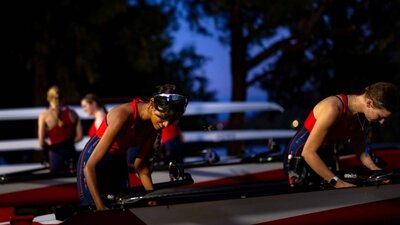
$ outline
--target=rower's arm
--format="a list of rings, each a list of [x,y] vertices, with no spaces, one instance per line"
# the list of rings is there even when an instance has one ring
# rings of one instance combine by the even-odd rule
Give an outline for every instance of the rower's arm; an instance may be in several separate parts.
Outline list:
[[[134,163],[135,169],[136,170],[143,185],[146,191],[153,191],[154,189],[152,180],[151,176],[151,172],[148,165],[148,160],[151,154],[154,154],[154,148],[155,135],[154,137],[148,138],[146,142],[142,145],[136,158]]]
[[[371,170],[381,170],[381,168],[377,166],[370,155],[366,150],[367,147],[365,143],[366,143],[364,137],[361,137],[357,138],[353,138],[350,143],[356,154],[357,155],[364,166]]]
[[[135,170],[136,170],[141,181],[146,191],[153,191],[154,189],[152,181],[151,174],[150,170],[147,164],[147,162],[141,158],[137,157],[135,160]]]

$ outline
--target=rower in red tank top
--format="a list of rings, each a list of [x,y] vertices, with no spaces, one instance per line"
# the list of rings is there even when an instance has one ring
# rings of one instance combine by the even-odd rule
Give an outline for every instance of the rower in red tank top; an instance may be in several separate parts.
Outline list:
[[[82,126],[78,114],[73,110],[67,106],[63,105],[64,101],[62,90],[57,86],[52,86],[48,91],[47,96],[47,100],[50,104],[50,108],[39,115],[38,122],[38,137],[40,145],[48,156],[50,165],[50,170],[52,173],[67,172],[73,172],[78,156],[75,147],[75,143],[82,140]]]
[[[139,148],[133,162],[134,167],[146,191],[153,191],[153,185],[150,171],[148,163],[149,158],[153,156],[155,149],[160,144],[159,135],[162,129],[180,118],[183,114],[186,108],[188,102],[185,96],[178,94],[176,85],[166,84],[165,85],[157,86],[155,94],[147,101],[137,98],[129,103],[122,104],[113,108],[107,115],[94,136],[89,140],[80,156],[77,169],[78,191],[82,205],[88,205],[95,204],[97,210],[103,210],[107,209],[107,199],[101,197],[105,194],[115,193],[126,191],[129,186],[127,164],[127,151],[133,147]]]
[[[87,93],[81,100],[81,106],[83,109],[89,116],[94,117],[94,119],[91,125],[88,130],[88,137],[92,137],[96,134],[97,130],[101,124],[106,115],[108,111],[104,104],[103,103],[96,95],[92,93]]]
[[[59,120],[63,122],[61,126],[58,125],[53,127],[52,129],[48,130],[47,135],[49,139],[50,143],[50,145],[53,145],[58,144],[64,142],[74,142],[75,134],[76,130],[75,129],[75,123],[71,120],[70,116],[72,113],[69,107],[68,106],[64,106],[60,108]],[[49,109],[50,111],[54,111],[56,109]]]
[[[378,82],[365,88],[363,93],[355,95],[346,95],[342,94],[328,97],[317,103],[306,119],[303,126],[299,129],[288,145],[288,149],[286,157],[284,157],[284,168],[291,186],[319,185],[323,182],[328,183],[336,188],[351,187],[354,185],[339,179],[335,174],[336,167],[335,148],[337,144],[353,149],[364,166],[371,170],[377,170],[381,169],[374,162],[369,153],[369,146],[367,142],[368,126],[370,122],[384,123],[385,119],[398,109],[399,94],[398,89],[394,84],[386,82]]]

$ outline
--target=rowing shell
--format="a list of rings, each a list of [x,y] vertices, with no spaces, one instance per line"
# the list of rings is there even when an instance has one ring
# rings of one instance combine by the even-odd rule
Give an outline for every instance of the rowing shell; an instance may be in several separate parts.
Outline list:
[[[256,196],[246,197],[252,190],[245,190],[237,195],[235,199],[209,201],[184,204],[169,205],[154,207],[133,208],[128,210],[145,224],[158,224],[162,225],[171,224],[177,225],[190,224],[293,224],[337,224],[340,222],[355,225],[353,222],[348,223],[348,221],[360,220],[364,223],[370,220],[380,222],[375,224],[390,224],[392,219],[399,218],[398,214],[400,207],[400,185],[386,185],[378,187],[367,187],[338,190],[312,191],[313,192],[279,194],[277,195],[272,193],[267,196]],[[369,212],[373,212],[374,218],[368,217]],[[374,207],[379,205],[384,209],[378,209]],[[385,207],[385,202],[392,205]],[[341,218],[337,218],[339,214]]]
[[[0,207],[31,206],[40,206],[66,204],[75,204],[79,202],[76,186],[76,176],[66,176],[64,177],[50,177],[38,179],[28,179],[27,177],[22,180],[17,181],[0,183]],[[282,163],[278,162],[272,163],[253,163],[239,164],[241,163],[232,164],[209,166],[188,168],[184,170],[191,174],[194,181],[193,187],[241,183],[244,182],[252,182],[283,179],[284,175],[282,169]],[[152,178],[155,183],[168,182],[170,179],[169,172],[165,170],[152,172]],[[130,174],[131,186],[135,187],[141,185],[140,180],[134,174]]]
[[[79,202],[76,187],[76,177],[71,177],[31,179],[24,178],[23,180],[6,183],[0,183],[0,207],[29,206],[27,205],[37,206],[67,204],[75,204]],[[283,171],[281,162],[269,162],[267,163],[244,163],[222,164],[185,168],[185,171],[191,174],[194,182],[190,187],[201,187],[225,185],[229,185],[241,183],[265,182],[286,179]],[[385,162],[390,166],[396,166],[400,159],[399,148],[392,149],[374,150],[376,154],[382,157]],[[342,156],[341,163],[342,168],[353,168],[361,165],[354,155]],[[169,176],[168,171],[161,170],[152,172],[152,178],[155,183],[169,181]],[[137,186],[141,185],[140,180],[131,174],[132,186]]]
[[[186,171],[193,175],[194,184],[184,188],[166,193],[156,191],[140,201],[147,204],[149,200],[158,204],[153,207],[128,207],[123,210],[113,210],[106,212],[96,212],[97,218],[108,217],[111,213],[113,218],[136,218],[144,224],[160,224],[150,218],[156,214],[160,221],[166,221],[165,224],[183,224],[188,221],[194,220],[194,224],[218,224],[220,220],[224,220],[224,224],[294,224],[298,219],[306,224],[313,224],[311,218],[315,219],[316,224],[331,224],[328,220],[343,222],[350,220],[352,225],[357,224],[352,218],[366,218],[374,224],[393,224],[384,219],[387,216],[394,219],[398,216],[394,211],[399,212],[399,185],[395,184],[367,187],[361,187],[339,190],[330,190],[296,193],[289,192],[285,193],[280,191],[287,190],[288,186],[283,184],[272,190],[270,186],[248,186],[240,188],[243,183],[249,184],[253,183],[273,183],[284,178],[281,161],[270,163],[250,163],[187,168]],[[32,202],[43,201],[42,196],[60,197],[65,195],[67,189],[45,189],[41,188],[24,190],[27,192],[13,192],[19,187],[7,188],[12,193],[4,193],[5,187],[12,184],[3,184],[0,193],[0,207],[6,207],[1,202],[13,195],[13,201],[20,199],[19,206],[27,205],[26,198],[31,197]],[[396,165],[399,159],[399,149],[387,149],[380,151],[374,151],[390,165]],[[347,156],[342,159],[342,167],[353,167],[358,165],[354,156]],[[165,171],[154,171],[152,175],[155,181],[165,181],[168,176]],[[218,198],[232,192],[232,190],[217,191],[220,187],[231,187],[240,191],[226,199]],[[21,182],[19,189],[32,185],[36,185],[43,181],[33,181],[31,182]],[[91,212],[79,214],[80,220],[86,215],[92,221],[96,221]],[[77,199],[75,182],[71,182],[69,191],[72,191]],[[173,201],[167,204],[163,204],[159,197],[166,199],[166,194]],[[182,199],[195,199],[203,201],[181,203]],[[247,223],[245,218],[260,218],[255,222]],[[173,223],[167,222],[172,220],[168,215],[178,218]],[[242,205],[247,206],[251,212],[245,210]],[[194,210],[191,214],[184,209]],[[229,218],[225,218],[227,213],[231,212]],[[62,187],[56,184],[50,187]],[[373,208],[374,214],[368,213]],[[206,202],[202,199],[207,195]],[[102,224],[100,220],[95,224]],[[124,224],[121,220],[117,224]],[[180,198],[175,194],[180,193]],[[216,216],[211,213],[221,214]],[[342,216],[337,218],[337,213]],[[184,193],[186,189],[191,191]],[[229,209],[226,213],[223,209]]]
[[[130,224],[147,225],[176,225],[199,224],[215,225],[219,224],[250,225],[286,225],[293,224],[300,225],[304,224],[311,225],[315,224],[334,225],[342,223],[354,225],[377,224],[393,225],[398,224],[400,205],[400,184],[391,184],[340,189],[297,191],[292,190],[278,182],[272,182],[261,184],[233,185],[211,189],[207,187],[173,190],[160,190],[147,195],[131,204],[127,201],[123,208],[100,212],[88,211],[77,213],[64,221],[55,219],[47,221],[47,224],[78,225],[85,224],[108,225],[113,224],[126,225]]]

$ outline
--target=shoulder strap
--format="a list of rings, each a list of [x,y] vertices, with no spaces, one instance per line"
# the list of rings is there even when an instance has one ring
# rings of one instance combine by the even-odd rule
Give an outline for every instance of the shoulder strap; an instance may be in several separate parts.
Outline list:
[[[134,98],[133,101],[130,102],[131,105],[133,110],[133,115],[135,121],[137,118],[137,103],[141,102],[145,102],[141,99],[139,98]]]
[[[338,94],[340,95],[336,95],[336,96],[341,102],[343,106],[343,112],[344,114],[347,110],[348,104],[348,96],[344,94]]]

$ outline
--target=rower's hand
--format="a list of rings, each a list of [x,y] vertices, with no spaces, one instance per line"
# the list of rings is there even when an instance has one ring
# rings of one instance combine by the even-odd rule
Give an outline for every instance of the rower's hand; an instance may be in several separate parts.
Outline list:
[[[386,180],[382,180],[381,183],[383,184],[387,184],[391,182],[391,180],[389,179],[384,179]],[[377,169],[372,170],[374,171],[378,171],[378,172],[383,169],[379,168],[378,166]]]
[[[103,204],[99,204],[98,207],[96,204],[96,211],[102,211],[109,210],[109,208],[108,208],[104,205]]]
[[[371,170],[381,170],[383,169],[379,167],[374,164],[367,167]]]
[[[339,179],[336,184],[335,187],[336,188],[345,188],[352,187],[356,187],[356,185],[349,183]]]
[[[382,184],[388,184],[392,181],[389,179],[384,179],[386,180],[382,181]]]

